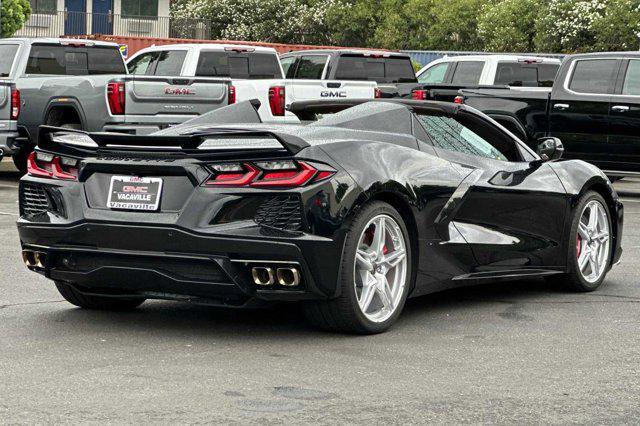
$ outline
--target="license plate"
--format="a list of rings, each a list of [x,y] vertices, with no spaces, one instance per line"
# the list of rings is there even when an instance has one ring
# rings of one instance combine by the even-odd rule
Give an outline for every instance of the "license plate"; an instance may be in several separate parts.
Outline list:
[[[121,176],[112,176],[110,186],[107,207],[112,209],[135,210],[154,211],[158,210],[162,188],[163,181],[159,178],[143,177]]]

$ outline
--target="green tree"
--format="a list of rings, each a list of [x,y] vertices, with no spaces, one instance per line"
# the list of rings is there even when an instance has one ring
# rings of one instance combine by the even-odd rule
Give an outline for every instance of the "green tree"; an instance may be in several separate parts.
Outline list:
[[[602,16],[595,20],[592,27],[594,32],[595,39],[594,50],[599,51],[634,50],[638,50],[640,30],[640,0],[618,0],[609,2]]]
[[[535,48],[534,40],[536,35],[535,26],[541,12],[544,13],[547,5],[545,0],[501,0],[496,3],[487,3],[483,5],[480,17],[478,19],[478,34],[485,50],[497,52],[533,52]]]
[[[601,18],[604,14],[609,2],[605,0],[550,0],[548,8],[542,13],[536,24],[536,31],[535,44],[538,51],[570,53],[594,51],[596,38],[594,23]]]
[[[31,8],[28,0],[2,0],[1,21],[2,28],[1,37],[11,37],[22,27],[29,17],[31,13]]]

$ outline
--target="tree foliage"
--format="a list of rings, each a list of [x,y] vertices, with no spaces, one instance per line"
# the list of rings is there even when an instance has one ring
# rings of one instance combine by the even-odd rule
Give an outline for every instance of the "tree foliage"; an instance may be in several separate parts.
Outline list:
[[[1,17],[2,32],[1,30],[2,37],[10,37],[14,35],[16,31],[22,27],[29,17],[31,13],[31,8],[28,0],[2,0]]]
[[[293,43],[300,43],[402,49],[569,53],[599,50],[637,50],[640,30],[640,0],[176,0],[171,3],[174,17],[203,18],[210,22],[212,38]]]

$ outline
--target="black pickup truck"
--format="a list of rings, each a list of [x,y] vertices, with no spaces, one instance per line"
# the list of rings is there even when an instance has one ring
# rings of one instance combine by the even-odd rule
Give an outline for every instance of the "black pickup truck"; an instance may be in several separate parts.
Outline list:
[[[565,148],[565,157],[585,160],[601,168],[610,177],[640,176],[640,52],[614,52],[573,55],[564,59],[550,92],[511,90],[507,88],[477,89],[461,90],[457,101],[483,111],[530,145],[535,146],[539,137],[550,136],[561,138]]]

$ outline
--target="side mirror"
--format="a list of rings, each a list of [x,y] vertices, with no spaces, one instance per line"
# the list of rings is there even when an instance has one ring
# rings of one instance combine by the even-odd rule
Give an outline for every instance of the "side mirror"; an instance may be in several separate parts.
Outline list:
[[[543,161],[557,160],[561,158],[564,152],[564,147],[560,139],[553,137],[547,137],[538,139],[537,153]]]

